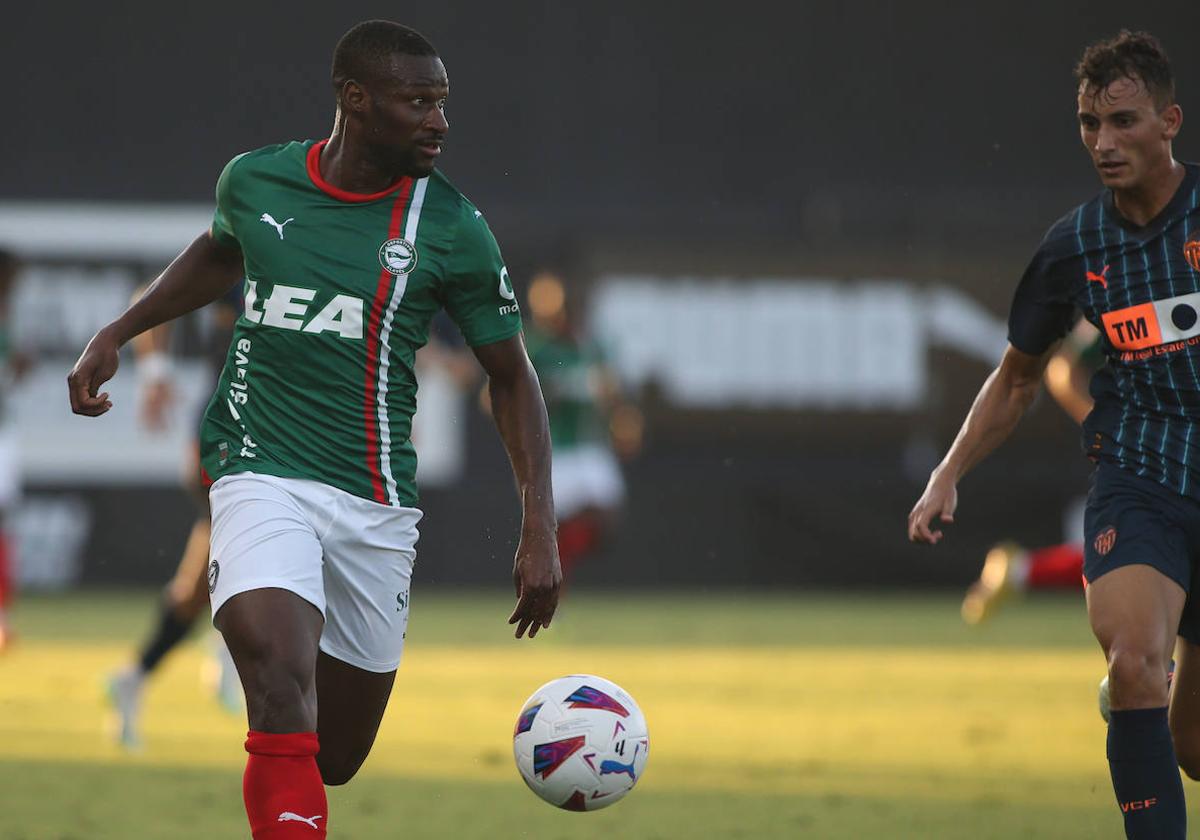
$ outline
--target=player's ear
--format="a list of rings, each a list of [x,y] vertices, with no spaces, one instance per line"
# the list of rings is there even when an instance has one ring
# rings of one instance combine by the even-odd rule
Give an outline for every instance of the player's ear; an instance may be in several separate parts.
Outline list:
[[[367,108],[369,96],[361,85],[352,78],[343,83],[339,98],[344,111],[362,114]]]
[[[1172,140],[1179,132],[1182,126],[1183,118],[1182,109],[1177,103],[1173,103],[1160,114],[1164,124],[1163,136],[1164,140]]]

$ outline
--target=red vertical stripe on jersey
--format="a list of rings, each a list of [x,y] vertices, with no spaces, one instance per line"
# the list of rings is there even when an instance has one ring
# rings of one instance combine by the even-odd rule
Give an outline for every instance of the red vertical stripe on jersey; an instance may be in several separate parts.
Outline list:
[[[367,466],[371,481],[373,498],[378,502],[387,504],[379,463],[379,435],[377,405],[377,381],[379,358],[381,322],[394,278],[390,272],[382,268],[370,312],[366,341],[366,355],[364,397],[364,418],[366,437],[366,454]],[[406,209],[412,193],[414,181],[407,178],[396,196],[391,213],[387,239],[399,238]]]

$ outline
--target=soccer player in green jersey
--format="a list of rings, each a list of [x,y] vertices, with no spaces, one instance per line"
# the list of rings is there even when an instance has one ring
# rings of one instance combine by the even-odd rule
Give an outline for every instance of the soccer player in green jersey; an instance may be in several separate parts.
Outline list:
[[[138,302],[94,336],[67,379],[72,409],[83,415],[101,415],[112,405],[101,386],[117,372],[119,347],[146,329],[213,301],[243,275],[246,302],[201,433],[201,465],[211,485],[212,534],[209,582],[214,621],[229,646],[245,689],[250,730],[243,796],[255,840],[325,836],[328,817],[323,784],[345,784],[370,751],[398,667],[407,619],[417,520],[414,452],[409,438],[415,403],[414,354],[427,339],[430,318],[443,307],[457,324],[488,375],[495,420],[512,463],[524,516],[513,572],[518,600],[510,619],[519,638],[549,625],[556,607],[561,576],[556,550],[546,409],[522,341],[520,315],[500,252],[481,214],[435,168],[448,128],[444,112],[449,78],[432,45],[413,30],[387,21],[367,21],[346,32],[335,50],[332,75],[338,106],[329,140],[286,143],[234,157],[219,178],[214,223],[170,265]]]
[[[588,338],[566,304],[566,288],[558,275],[543,271],[530,281],[528,300],[531,321],[526,337],[530,358],[539,376],[547,406],[554,456],[552,477],[558,523],[558,552],[566,585],[570,583],[573,568],[602,544],[614,527],[626,493],[618,456],[629,459],[641,448],[642,414],[623,399],[618,378],[608,366],[598,342]]]

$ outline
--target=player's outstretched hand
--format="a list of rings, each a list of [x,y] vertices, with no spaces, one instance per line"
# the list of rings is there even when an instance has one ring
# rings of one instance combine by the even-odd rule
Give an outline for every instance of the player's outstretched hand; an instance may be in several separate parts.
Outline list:
[[[107,392],[99,392],[99,388],[116,374],[119,363],[119,345],[105,330],[101,330],[91,340],[67,377],[70,403],[73,413],[89,416],[98,416],[108,411],[112,405]]]
[[[953,524],[957,501],[957,491],[955,483],[951,477],[934,471],[924,492],[910,513],[908,519],[908,536],[910,541],[931,544],[937,544],[943,537],[943,531],[930,529],[934,518],[945,524]]]
[[[520,639],[528,630],[528,637],[533,638],[541,628],[549,626],[557,606],[562,577],[553,530],[535,533],[531,531],[523,533],[514,564],[513,577],[518,601],[508,623],[517,625],[515,636]]]
[[[143,383],[140,407],[140,416],[142,424],[147,430],[154,432],[163,432],[168,426],[169,411],[175,399],[174,387],[169,379],[153,379]]]

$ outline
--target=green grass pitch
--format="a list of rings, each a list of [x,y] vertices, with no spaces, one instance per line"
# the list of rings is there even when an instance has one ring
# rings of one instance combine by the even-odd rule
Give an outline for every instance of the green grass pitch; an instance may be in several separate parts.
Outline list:
[[[1104,663],[1089,635],[1080,596],[1031,599],[1014,605],[982,629],[960,624],[955,597],[758,595],[735,592],[664,596],[573,592],[550,631],[532,642],[513,640],[505,622],[513,600],[504,594],[425,595],[417,591],[398,685],[374,752],[352,784],[329,790],[331,838],[626,838],[1089,838],[1121,836],[1104,758],[1104,727],[1095,710],[1095,690]],[[15,612],[19,643],[0,659],[0,837],[4,840],[103,840],[109,838],[246,837],[240,790],[245,722],[218,709],[200,678],[206,662],[204,634],[166,662],[147,695],[142,752],[125,754],[107,739],[103,675],[122,663],[151,618],[153,593],[26,597]],[[587,814],[559,812],[528,793],[511,763],[511,730],[523,699],[543,681],[575,671],[597,673],[621,683],[640,702],[650,724],[651,752],[645,777],[626,799],[608,810]]]

